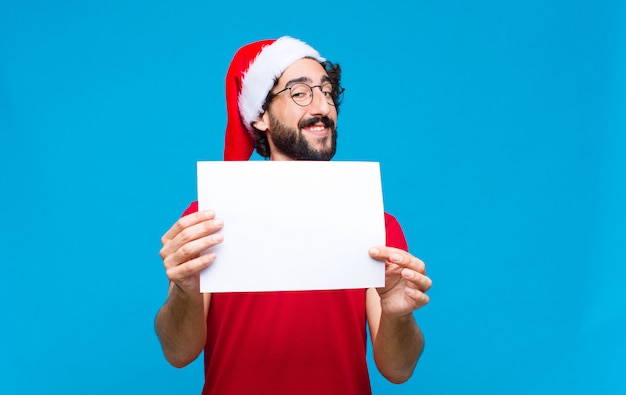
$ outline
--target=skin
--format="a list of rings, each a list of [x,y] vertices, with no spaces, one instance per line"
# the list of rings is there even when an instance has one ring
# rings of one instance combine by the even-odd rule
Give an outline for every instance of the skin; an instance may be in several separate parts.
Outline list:
[[[163,236],[160,254],[170,283],[168,298],[157,314],[155,324],[165,357],[173,366],[182,367],[196,359],[203,349],[206,338],[206,316],[210,307],[210,294],[200,294],[199,289],[199,272],[215,260],[215,253],[199,254],[224,240],[219,232],[224,223],[211,209],[182,217]],[[433,283],[426,274],[425,263],[406,251],[386,246],[374,246],[369,251],[370,256],[385,265],[385,287],[366,291],[366,310],[376,366],[384,377],[394,383],[401,383],[409,379],[423,350],[424,339],[412,313],[430,301],[426,293]],[[333,150],[332,127],[325,126],[322,122],[303,128],[297,127],[301,121],[317,117],[329,117],[336,126],[337,112],[334,106],[328,104],[319,89],[315,88],[312,104],[305,107],[297,106],[286,92],[275,97],[269,108],[254,124],[255,128],[267,132],[271,160],[294,160],[276,146],[272,138],[272,131],[277,121],[306,140],[311,150],[321,152]],[[276,85],[274,92],[281,90],[291,81],[304,79],[311,85],[320,84],[327,76],[320,64],[312,59],[301,59],[286,69]]]

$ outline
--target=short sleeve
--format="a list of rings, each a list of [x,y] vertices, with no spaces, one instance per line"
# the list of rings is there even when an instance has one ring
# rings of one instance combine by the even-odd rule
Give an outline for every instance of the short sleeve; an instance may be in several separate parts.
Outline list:
[[[395,217],[385,212],[384,214],[385,218],[386,238],[386,244],[387,246],[401,249],[408,252],[408,245],[405,238],[403,231],[399,223]]]
[[[182,217],[194,213],[198,211],[198,203],[196,200],[189,205],[189,207],[183,212]]]

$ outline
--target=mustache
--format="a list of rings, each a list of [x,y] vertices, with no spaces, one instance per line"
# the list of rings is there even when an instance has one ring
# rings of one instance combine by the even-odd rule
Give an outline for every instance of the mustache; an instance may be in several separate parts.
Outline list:
[[[333,129],[335,126],[335,122],[327,116],[322,116],[324,117],[314,117],[306,119],[301,120],[298,124],[298,127],[301,129],[305,127],[312,126],[320,122],[326,127]]]

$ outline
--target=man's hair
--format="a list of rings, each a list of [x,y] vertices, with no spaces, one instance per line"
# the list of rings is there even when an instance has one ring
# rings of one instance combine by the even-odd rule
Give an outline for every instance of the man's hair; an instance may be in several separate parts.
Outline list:
[[[320,63],[326,71],[333,88],[332,95],[337,113],[339,113],[339,108],[341,101],[343,89],[340,84],[341,74],[341,69],[339,65],[328,61],[325,61]],[[267,159],[270,157],[270,149],[266,133],[252,126],[255,139],[255,148],[258,154]],[[269,110],[273,96],[272,90],[275,88],[278,78],[274,81],[274,85],[266,97],[262,108],[264,113]]]

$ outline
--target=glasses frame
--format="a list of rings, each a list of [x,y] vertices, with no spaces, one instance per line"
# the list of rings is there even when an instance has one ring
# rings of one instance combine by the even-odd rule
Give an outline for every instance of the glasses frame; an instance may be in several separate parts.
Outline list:
[[[321,93],[325,96],[329,105],[336,107],[341,101],[341,97],[343,93],[344,89],[338,90],[340,91],[335,91],[335,88],[333,84],[329,82],[325,82],[322,84],[314,85],[312,86],[306,83],[302,82],[297,82],[271,95],[271,99],[288,90],[290,91],[290,97],[295,104],[301,107],[307,107],[313,102],[314,88],[319,88]],[[310,91],[309,102],[305,104],[301,104],[297,102],[293,95],[291,95],[291,89],[297,85],[304,85],[308,87]],[[323,92],[322,87],[330,84],[331,88],[331,92]],[[330,96],[327,96],[327,93],[330,93]],[[337,101],[334,101],[336,97]]]

